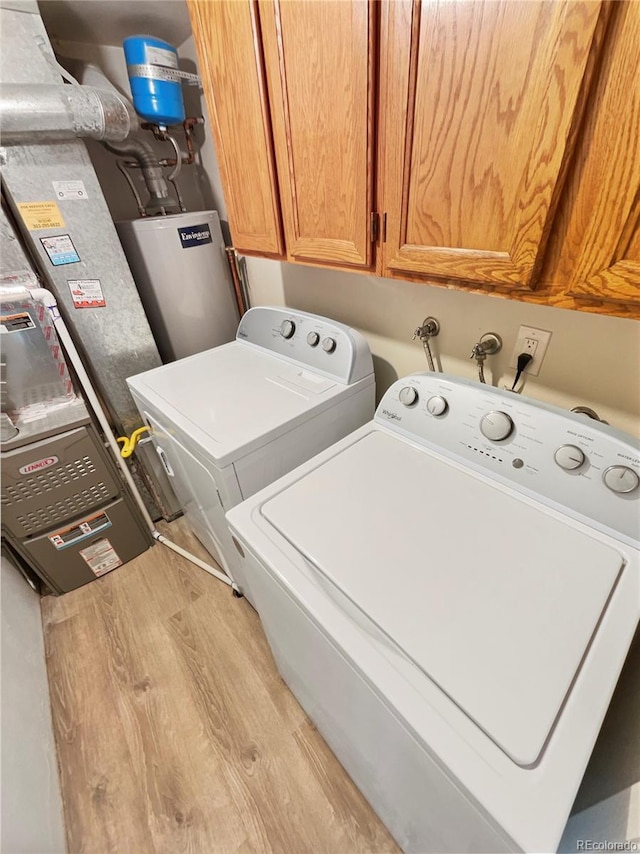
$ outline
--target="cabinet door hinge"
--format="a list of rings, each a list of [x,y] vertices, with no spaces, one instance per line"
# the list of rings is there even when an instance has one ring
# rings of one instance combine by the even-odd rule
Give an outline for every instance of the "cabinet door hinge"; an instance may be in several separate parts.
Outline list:
[[[377,212],[372,212],[370,216],[370,241],[373,243],[377,242],[379,236],[380,216]]]
[[[387,214],[385,211],[382,218],[382,243],[386,242],[387,238]]]

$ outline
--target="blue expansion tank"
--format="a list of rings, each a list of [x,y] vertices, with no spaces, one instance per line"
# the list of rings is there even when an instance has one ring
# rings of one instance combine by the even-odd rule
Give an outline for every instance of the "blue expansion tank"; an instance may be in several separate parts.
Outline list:
[[[123,43],[134,107],[139,116],[149,122],[163,126],[167,126],[181,123],[186,119],[180,79],[171,71],[178,68],[178,56],[175,48],[163,40],[147,35],[135,35],[125,39]]]

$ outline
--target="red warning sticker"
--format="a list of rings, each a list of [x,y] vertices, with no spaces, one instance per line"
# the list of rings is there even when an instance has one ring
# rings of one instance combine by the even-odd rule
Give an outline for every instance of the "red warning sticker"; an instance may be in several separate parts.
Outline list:
[[[97,279],[86,279],[82,280],[71,280],[67,282],[70,290],[73,302],[75,308],[90,308],[105,307],[106,304],[100,281]]]

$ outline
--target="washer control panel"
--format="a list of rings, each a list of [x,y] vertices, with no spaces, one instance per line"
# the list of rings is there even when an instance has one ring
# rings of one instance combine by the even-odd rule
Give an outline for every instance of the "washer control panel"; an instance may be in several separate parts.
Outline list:
[[[235,340],[267,350],[274,354],[291,360],[343,383],[352,383],[371,375],[373,371],[372,359],[367,342],[359,332],[345,325],[323,317],[282,307],[256,307],[251,309],[242,317]]]
[[[442,374],[425,373],[408,376],[391,386],[378,406],[374,420],[414,440],[468,462],[483,471],[537,496],[635,540],[640,540],[640,441],[601,423],[564,410],[488,386]]]

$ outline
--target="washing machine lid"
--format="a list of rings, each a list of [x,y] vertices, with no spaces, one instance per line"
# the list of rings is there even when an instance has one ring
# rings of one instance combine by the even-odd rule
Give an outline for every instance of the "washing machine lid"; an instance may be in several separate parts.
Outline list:
[[[129,379],[128,383],[141,397],[199,442],[219,465],[226,465],[237,457],[268,441],[307,418],[310,410],[316,411],[331,404],[332,398],[348,390],[347,386],[286,360],[240,342],[233,342],[160,367]]]
[[[624,564],[621,554],[562,517],[465,468],[376,429],[302,477],[260,507],[263,516],[329,583],[326,588],[340,590],[431,680],[516,764],[527,767],[539,761]]]

